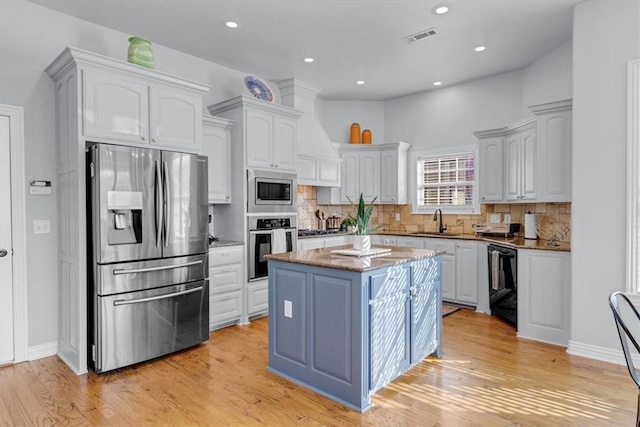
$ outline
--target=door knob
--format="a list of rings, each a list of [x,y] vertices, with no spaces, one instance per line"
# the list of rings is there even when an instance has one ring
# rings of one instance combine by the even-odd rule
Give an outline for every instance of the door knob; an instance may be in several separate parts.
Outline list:
[[[0,249],[0,257],[4,257],[8,254],[7,250],[4,249]]]

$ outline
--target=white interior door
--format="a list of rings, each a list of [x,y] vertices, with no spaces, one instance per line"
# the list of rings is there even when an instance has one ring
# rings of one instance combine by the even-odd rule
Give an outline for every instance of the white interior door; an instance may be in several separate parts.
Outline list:
[[[11,188],[10,147],[11,143],[10,136],[10,121],[8,116],[0,116],[0,365],[14,361],[13,286],[12,245],[12,229]]]

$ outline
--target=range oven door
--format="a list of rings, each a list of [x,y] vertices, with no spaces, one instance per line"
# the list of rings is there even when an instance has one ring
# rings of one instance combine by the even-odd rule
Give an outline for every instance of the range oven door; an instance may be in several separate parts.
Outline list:
[[[184,349],[208,340],[209,336],[209,286],[208,279],[179,285],[162,287],[150,290],[103,296],[95,296],[97,309],[95,346],[92,350],[96,372],[103,372],[151,359]]]
[[[268,276],[268,268],[267,261],[263,256],[271,254],[272,240],[272,230],[249,230],[249,281],[263,279]],[[286,228],[286,246],[287,252],[292,252],[297,245],[297,228]]]

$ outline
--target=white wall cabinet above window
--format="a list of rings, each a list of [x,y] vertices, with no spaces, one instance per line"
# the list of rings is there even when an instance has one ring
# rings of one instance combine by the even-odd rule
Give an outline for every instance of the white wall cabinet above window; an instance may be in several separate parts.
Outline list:
[[[356,204],[361,192],[367,203],[376,198],[375,204],[405,204],[407,200],[407,153],[411,145],[402,141],[398,143],[374,145],[344,144],[339,147],[342,160],[340,188],[317,188],[318,204],[349,204],[349,198]]]
[[[480,202],[485,203],[531,201],[542,202],[571,202],[571,99],[555,102],[530,106],[535,115],[503,128],[474,132],[479,141],[480,157],[479,162]]]
[[[205,117],[203,119],[203,154],[208,157],[208,202],[211,204],[228,204],[232,202],[231,191],[231,148],[230,144],[232,121],[215,117]]]
[[[137,76],[111,69],[106,70],[89,68],[83,72],[83,128],[85,137],[100,142],[118,142],[137,145],[148,144],[160,148],[169,148],[198,153],[201,149],[201,120],[203,101],[203,92],[190,89],[164,85],[141,76]]]

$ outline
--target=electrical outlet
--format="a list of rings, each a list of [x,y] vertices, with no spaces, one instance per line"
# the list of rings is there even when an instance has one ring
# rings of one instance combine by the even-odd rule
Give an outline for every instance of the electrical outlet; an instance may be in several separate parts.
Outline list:
[[[396,213],[395,216],[395,221],[400,221],[401,219],[400,213]]]
[[[500,221],[501,217],[501,214],[497,213],[499,214],[490,214],[490,223],[494,224],[498,224],[502,221]]]
[[[292,318],[292,302],[288,300],[284,300],[284,316],[288,318]]]

